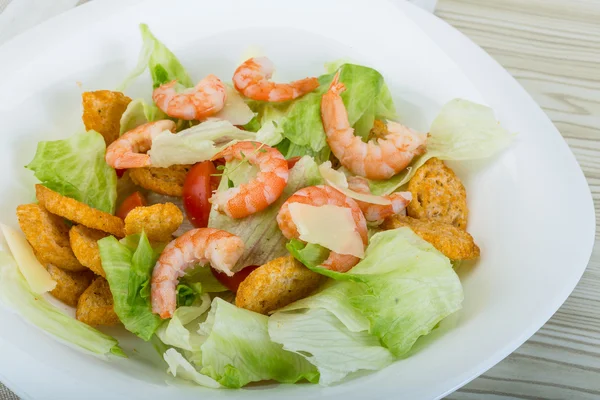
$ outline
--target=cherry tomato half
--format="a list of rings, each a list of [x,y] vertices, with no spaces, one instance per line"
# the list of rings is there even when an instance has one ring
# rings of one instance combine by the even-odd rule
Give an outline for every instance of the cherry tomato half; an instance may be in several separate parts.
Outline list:
[[[213,186],[215,180],[211,179],[211,175],[216,175],[217,171],[214,165],[211,161],[204,161],[194,165],[188,173],[184,182],[182,196],[184,208],[188,218],[193,225],[198,228],[203,228],[207,226],[211,205],[208,200],[212,195]]]
[[[117,211],[116,214],[119,218],[124,219],[130,211],[137,207],[146,206],[147,204],[146,200],[140,193],[136,191],[129,196],[122,202]]]
[[[116,174],[118,178],[121,178],[123,176],[126,171],[126,169],[116,169]]]
[[[300,159],[301,157],[299,156],[295,156],[297,157],[293,157],[287,160],[288,165],[288,169],[292,169],[295,165]]]
[[[246,278],[251,272],[255,270],[259,266],[254,265],[252,266],[248,266],[244,268],[230,277],[225,274],[225,273],[217,271],[211,268],[212,273],[219,282],[233,292],[237,292],[239,286]]]

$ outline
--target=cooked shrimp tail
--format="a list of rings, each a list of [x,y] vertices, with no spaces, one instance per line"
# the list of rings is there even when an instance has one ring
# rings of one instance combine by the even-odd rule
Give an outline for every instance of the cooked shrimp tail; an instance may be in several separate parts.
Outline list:
[[[405,209],[413,197],[410,192],[397,192],[383,197],[385,197],[392,203],[388,205],[373,204],[356,200],[367,221],[372,222],[381,221],[388,217],[402,213],[405,214]],[[359,193],[371,194],[368,182],[365,178],[356,176],[348,178],[348,188]]]

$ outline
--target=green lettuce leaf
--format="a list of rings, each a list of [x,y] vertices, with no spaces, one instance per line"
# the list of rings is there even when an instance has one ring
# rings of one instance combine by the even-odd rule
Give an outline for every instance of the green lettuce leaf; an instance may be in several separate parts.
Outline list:
[[[187,271],[185,276],[180,281],[196,288],[200,285],[201,291],[199,291],[200,294],[205,293],[216,293],[229,290],[219,282],[213,274],[210,267],[199,265],[194,268]]]
[[[47,141],[39,142],[34,159],[25,167],[35,172],[34,173],[43,185],[63,195],[80,201],[92,207],[111,214],[114,213],[117,194],[117,179],[115,170],[108,165],[105,160],[105,142],[102,136],[94,130],[75,134],[65,140]]]
[[[152,122],[166,118],[166,116],[155,104],[148,104],[142,99],[137,99],[130,102],[127,107],[120,120],[120,133],[122,134],[148,122]]]
[[[279,199],[265,210],[251,215],[243,219],[233,219],[212,209],[210,214],[208,226],[214,228],[225,230],[240,237],[245,242],[245,250],[232,271],[237,271],[248,265],[261,265],[273,259],[287,254],[285,245],[286,239],[281,233],[276,220],[276,216],[281,206],[293,193],[304,187],[320,184],[321,180],[317,165],[312,158],[306,156],[300,159],[290,171],[287,185]],[[234,182],[243,181],[248,173],[248,169],[238,168],[228,178]],[[217,193],[228,189],[227,179],[222,179]]]
[[[256,134],[252,132],[248,132],[237,128],[227,121],[221,120],[209,120],[174,134],[169,131],[162,132],[153,139],[151,150],[147,153],[151,156],[152,165],[156,167],[167,167],[177,164],[192,164],[210,159],[221,150],[234,143],[241,140],[256,140]]]
[[[329,385],[342,379],[349,373],[360,370],[379,370],[390,364],[393,360],[392,354],[380,344],[379,339],[365,331],[350,331],[334,314],[323,308],[310,308],[302,312],[277,312],[269,318],[269,335],[274,342],[282,344],[284,349],[301,355],[318,368],[320,375],[319,385]]]
[[[148,67],[153,81],[153,89],[165,83],[175,80],[182,85],[186,87],[193,87],[193,82],[182,65],[173,53],[161,42],[153,35],[146,24],[140,24],[140,30],[143,41],[143,46],[140,52],[137,65],[124,81],[117,89],[117,91],[124,91],[129,85],[134,80],[144,72]]]
[[[387,180],[381,181],[370,181],[371,190],[373,194],[382,195],[391,193],[409,181],[414,175],[419,167],[431,158],[436,157],[442,160],[472,160],[488,158],[500,152],[510,144],[514,136],[501,127],[495,117],[491,108],[462,99],[454,99],[443,106],[440,112],[431,125],[427,146],[427,152],[414,160],[410,166],[399,174]]]
[[[236,307],[218,298],[214,298],[207,320],[200,325],[200,333],[206,336],[206,341],[201,345],[202,361],[203,367],[200,372],[211,377],[225,387],[238,388],[255,381],[272,380],[284,383],[294,383],[306,378],[310,382],[318,381],[318,373],[315,367],[299,355],[283,350],[282,346],[271,341],[268,332],[268,317],[254,312]]]
[[[124,239],[122,243],[112,236],[101,239],[98,243],[102,263],[114,300],[114,308],[116,313],[126,329],[143,339],[148,341],[162,323],[162,319],[157,315],[152,313],[150,299],[150,283],[152,271],[158,257],[164,246],[159,246],[152,248],[145,234],[131,235]]]
[[[438,251],[430,244],[419,237],[407,227],[375,233],[369,242],[364,259],[349,271],[345,273],[334,272],[310,263],[305,264],[308,268],[338,281],[334,285],[311,297],[331,296],[330,290],[337,290],[336,298],[340,301],[346,301],[370,322],[370,333],[378,337],[386,348],[398,357],[407,353],[419,337],[428,334],[443,319],[461,308],[463,297],[462,286],[452,267],[450,260]],[[336,309],[329,309],[336,301],[319,299],[318,303],[342,319]],[[300,301],[311,305],[318,301],[310,297]],[[335,286],[343,283],[347,285],[339,289]],[[293,309],[297,307],[292,304],[285,309]],[[345,296],[337,296],[341,291]]]
[[[328,258],[330,254],[330,250],[317,244],[309,243],[305,243],[296,239],[291,239],[286,246],[286,247],[292,256],[306,266],[314,268],[320,266],[322,262]]]
[[[206,317],[206,313],[209,309],[211,304],[211,299],[209,295],[204,293],[197,298],[194,303],[188,306],[182,306],[178,307],[170,320],[164,322],[156,332],[159,339],[165,344],[189,351],[200,351],[200,347],[206,338],[198,334],[199,322],[203,322]]]
[[[190,381],[202,386],[213,388],[219,388],[222,386],[213,379],[198,372],[194,366],[180,353],[176,349],[170,348],[164,352],[163,357],[168,366],[168,373],[169,373],[176,377]]]
[[[376,117],[392,119],[396,117],[395,109],[388,89],[381,74],[372,68],[353,64],[343,64],[340,68],[340,81],[346,85],[346,91],[341,95],[348,113],[350,125],[354,127],[356,135],[366,139],[372,127]],[[317,152],[326,147],[326,138],[321,119],[321,97],[328,89],[334,75],[332,73],[319,77],[320,85],[318,89],[304,96],[293,102],[282,121],[283,135],[296,145],[308,147]]]
[[[43,296],[38,295],[33,292],[20,272],[13,257],[4,251],[0,251],[0,299],[5,305],[19,313],[22,317],[34,325],[67,343],[71,344],[96,354],[104,355],[109,354],[126,357],[123,351],[118,345],[117,340],[73,318],[66,315],[56,307],[45,300]]]

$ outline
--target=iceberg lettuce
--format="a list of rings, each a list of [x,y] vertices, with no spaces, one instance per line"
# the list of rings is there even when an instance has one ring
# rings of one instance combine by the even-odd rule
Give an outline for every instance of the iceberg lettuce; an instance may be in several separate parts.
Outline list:
[[[148,104],[142,99],[137,99],[130,102],[121,117],[120,122],[120,133],[122,134],[137,127],[146,123],[166,118],[166,116],[155,104]]]
[[[43,185],[63,195],[77,200],[102,211],[112,214],[115,209],[117,193],[117,179],[115,170],[107,164],[104,157],[106,148],[104,138],[94,130],[75,134],[65,140],[47,141],[39,142],[34,159],[25,167],[31,170]]]
[[[193,87],[193,82],[182,65],[173,53],[161,42],[154,36],[146,24],[141,24],[139,26],[143,41],[143,46],[140,52],[137,65],[125,79],[123,83],[117,88],[117,91],[124,91],[129,85],[134,80],[144,72],[148,67],[153,81],[153,89],[165,83],[175,80],[182,85],[186,87]]]
[[[268,332],[268,317],[251,311],[239,308],[216,297],[212,304],[211,309],[205,322],[200,325],[199,333],[206,336],[206,340],[201,346],[202,366],[201,373],[210,376],[222,385],[231,388],[239,388],[250,382],[269,380],[273,380],[284,383],[294,383],[303,379],[313,382],[318,381],[318,373],[315,367],[301,356],[283,349],[281,345],[270,340]]]
[[[102,263],[114,300],[114,308],[116,313],[126,329],[148,342],[162,323],[162,319],[157,315],[152,313],[150,301],[150,283],[153,268],[164,246],[160,245],[153,249],[145,234],[140,235],[130,235],[120,242],[112,236],[101,239],[98,243]]]
[[[66,342],[96,354],[103,355],[111,354],[119,356],[126,357],[123,351],[118,345],[117,340],[65,314],[41,296],[33,292],[20,272],[13,257],[4,251],[0,251],[0,300],[7,306],[16,311],[25,319],[37,327]]]

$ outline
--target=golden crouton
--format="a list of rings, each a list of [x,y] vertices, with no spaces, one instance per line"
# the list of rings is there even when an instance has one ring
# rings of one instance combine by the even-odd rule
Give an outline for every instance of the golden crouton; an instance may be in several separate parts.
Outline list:
[[[467,224],[468,212],[465,187],[455,173],[440,160],[433,157],[418,169],[408,185],[408,189],[412,194],[412,199],[407,208],[407,214],[414,218],[437,221],[453,225],[465,231]]]
[[[35,252],[36,256],[43,265],[52,264],[68,270],[75,271],[85,270],[85,267],[78,261],[70,247],[68,233],[69,229],[63,219],[48,212],[41,206],[37,204],[25,204],[17,207],[17,217],[21,228]]]
[[[107,146],[117,139],[120,135],[120,120],[128,105],[132,100],[120,92],[105,90],[90,92],[85,92],[82,94],[83,114],[83,120],[86,130],[94,130],[101,134],[104,138]]]
[[[106,278],[106,276],[102,266],[99,249],[97,241],[107,236],[104,232],[88,228],[82,225],[74,225],[69,232],[70,245],[75,255],[81,264],[88,268],[96,274]]]
[[[473,237],[467,232],[452,225],[441,222],[430,220],[422,220],[404,216],[396,215],[385,220],[381,227],[384,229],[393,229],[407,226],[413,230],[416,234],[426,241],[430,243],[439,251],[452,260],[466,260],[478,258],[480,254],[480,249],[475,243]]]
[[[149,240],[161,242],[172,240],[172,235],[179,227],[183,221],[183,215],[180,209],[172,203],[161,203],[150,206],[137,207],[130,211],[125,218],[125,231],[126,235],[140,233],[144,230]]]
[[[114,310],[114,304],[112,294],[108,282],[102,277],[96,277],[92,283],[84,292],[79,299],[77,304],[76,315],[77,320],[93,326],[104,325],[117,325],[120,321]]]
[[[70,271],[64,270],[53,265],[50,264],[46,267],[50,275],[56,282],[56,287],[49,293],[59,300],[70,306],[75,307],[81,295],[90,285],[95,275],[88,270],[82,271]]]
[[[276,258],[251,272],[239,286],[236,296],[236,306],[260,313],[265,315],[307,296],[320,286],[323,276],[310,270],[291,256]]]
[[[187,174],[192,166],[190,165],[174,165],[167,168],[152,167],[129,169],[129,174],[134,183],[144,188],[163,195],[181,197],[184,183]]]
[[[74,199],[63,196],[60,194],[39,184],[36,184],[36,197],[40,204],[50,212],[76,223],[120,237],[124,237],[124,222],[120,218],[91,207]]]

